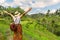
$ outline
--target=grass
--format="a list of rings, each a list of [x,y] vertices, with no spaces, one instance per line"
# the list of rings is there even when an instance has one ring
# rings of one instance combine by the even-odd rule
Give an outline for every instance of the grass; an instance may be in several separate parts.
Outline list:
[[[21,24],[22,24],[23,34],[23,40],[60,40],[59,38],[60,38],[60,37],[59,37],[58,37],[47,30],[46,31],[46,27],[45,29],[42,25],[38,25],[38,23],[36,26],[36,22],[34,22],[22,21]],[[0,21],[0,33],[1,33],[3,34],[0,34],[4,36],[1,38],[4,38],[0,40],[7,40],[8,36],[12,35],[13,37],[13,33],[10,31],[9,26],[9,22],[7,21]],[[40,26],[40,27],[39,28],[39,26]],[[8,34],[8,35],[7,36],[7,34]]]

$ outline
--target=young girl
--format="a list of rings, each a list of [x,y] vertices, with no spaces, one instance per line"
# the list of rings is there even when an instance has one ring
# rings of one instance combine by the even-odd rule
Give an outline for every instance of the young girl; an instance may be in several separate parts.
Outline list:
[[[33,8],[29,8],[29,9],[22,14],[21,14],[17,11],[16,10],[15,15],[11,15],[13,14],[6,12],[8,11],[4,11],[4,12],[12,17],[13,21],[10,25],[10,29],[14,32],[13,40],[22,40],[22,27],[20,23],[22,17],[32,9]]]

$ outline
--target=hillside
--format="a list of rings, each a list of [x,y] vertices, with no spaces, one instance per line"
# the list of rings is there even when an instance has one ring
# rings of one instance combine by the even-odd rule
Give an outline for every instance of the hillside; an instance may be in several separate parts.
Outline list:
[[[58,38],[53,34],[47,30],[46,31],[46,27],[45,29],[41,24],[39,28],[38,23],[36,26],[35,23],[33,23],[29,25],[27,25],[28,23],[26,24],[24,24],[28,26],[23,26],[23,30],[24,36],[22,36],[26,38],[23,40],[27,39],[25,40],[58,40]],[[25,22],[26,22],[26,21],[25,20]],[[28,28],[27,29],[27,27],[28,27]],[[36,28],[35,29],[35,27],[36,27]]]
[[[33,21],[28,21],[30,22],[26,21],[22,21],[21,24],[22,24],[23,34],[23,40],[59,40],[57,36],[48,31],[46,28],[41,25],[35,23],[37,22]],[[2,37],[3,35],[2,39],[0,35],[0,40],[7,40],[8,36],[14,35],[13,34],[9,29],[8,31],[9,27],[9,23],[11,22],[5,21],[2,22],[2,20],[0,20],[0,33],[2,33]]]

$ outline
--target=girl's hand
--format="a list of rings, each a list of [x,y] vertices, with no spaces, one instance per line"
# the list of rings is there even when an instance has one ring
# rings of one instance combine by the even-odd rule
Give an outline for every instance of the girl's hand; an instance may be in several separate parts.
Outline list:
[[[27,11],[29,11],[33,8],[29,8],[29,10]]]
[[[3,12],[8,13],[7,11],[3,10]]]

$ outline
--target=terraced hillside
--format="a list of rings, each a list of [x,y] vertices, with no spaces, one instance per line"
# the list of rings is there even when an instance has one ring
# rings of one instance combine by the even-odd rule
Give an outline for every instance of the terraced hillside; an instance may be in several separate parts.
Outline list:
[[[22,24],[23,34],[23,40],[59,40],[57,36],[48,31],[46,28],[41,25],[36,23],[34,20],[34,22],[32,21],[27,22],[29,21],[22,21],[21,24]],[[13,38],[10,36],[13,36],[13,34],[10,30],[9,27],[9,23],[11,22],[6,21],[2,21],[4,22],[0,21],[0,40],[8,40],[9,38],[11,40]],[[10,38],[10,37],[11,37],[12,38]]]

